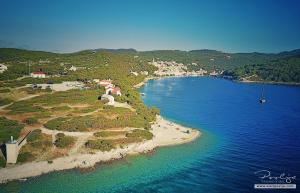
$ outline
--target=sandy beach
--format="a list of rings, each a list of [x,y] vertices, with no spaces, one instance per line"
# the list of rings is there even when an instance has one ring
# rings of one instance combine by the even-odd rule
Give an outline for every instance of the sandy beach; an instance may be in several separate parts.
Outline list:
[[[187,143],[194,140],[202,134],[198,130],[185,127],[181,125],[172,122],[165,119],[158,115],[156,122],[152,124],[152,132],[154,136],[152,140],[145,141],[140,143],[131,144],[123,148],[117,148],[112,150],[108,152],[97,152],[93,154],[83,153],[78,153],[67,156],[54,159],[52,163],[48,163],[47,161],[34,162],[11,166],[7,168],[0,169],[0,183],[4,183],[13,180],[37,176],[50,172],[63,170],[77,168],[86,168],[93,167],[96,163],[101,162],[105,162],[117,159],[120,159],[127,155],[137,154],[142,153],[146,153],[151,151],[158,147],[176,145],[180,144]]]

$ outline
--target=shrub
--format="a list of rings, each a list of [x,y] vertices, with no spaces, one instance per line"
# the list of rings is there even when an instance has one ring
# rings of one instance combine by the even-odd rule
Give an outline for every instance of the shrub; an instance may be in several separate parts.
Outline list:
[[[32,131],[27,138],[28,143],[29,142],[32,142],[37,140],[41,138],[42,137],[41,130],[39,129]]]
[[[109,151],[114,148],[113,144],[108,140],[90,140],[86,143],[86,147],[93,149],[97,149],[101,151]]]
[[[153,138],[153,134],[150,131],[146,130],[136,129],[131,132],[126,134],[126,137],[131,138],[140,138],[144,139],[149,140]]]
[[[62,133],[58,133],[56,136],[55,146],[61,148],[63,148],[71,146],[74,142],[74,138],[70,136],[66,136]]]
[[[3,167],[7,166],[6,165],[6,161],[4,157],[0,155],[0,168]]]
[[[12,135],[16,140],[18,138],[21,130],[23,129],[24,125],[19,123],[19,122],[14,120],[10,120],[4,117],[0,117],[0,143],[3,142],[5,142],[9,140]]]
[[[43,125],[47,128],[53,130],[60,130],[60,126],[64,121],[68,120],[68,118],[58,117],[60,118],[53,119],[49,121],[45,124]]]
[[[122,135],[126,133],[125,131],[100,131],[102,132],[98,132],[94,133],[94,136],[97,137],[106,137],[115,136]]]
[[[37,118],[31,117],[32,118],[28,118],[24,120],[24,124],[25,123],[29,125],[32,125],[38,123],[38,119]]]
[[[22,163],[30,161],[33,161],[35,159],[34,155],[29,152],[21,152],[18,156],[17,161],[18,163]]]
[[[51,91],[52,93],[52,89],[49,87],[48,86],[45,90],[45,91],[50,93]]]
[[[11,105],[6,108],[6,109],[11,110],[9,113],[10,114],[12,114],[25,113],[30,112],[42,112],[46,110],[40,106],[36,106],[32,104],[27,102],[28,101],[18,101]]]
[[[0,89],[0,93],[6,93],[10,92],[10,89],[6,88],[4,89]]]
[[[0,106],[3,106],[8,104],[12,102],[12,100],[5,98],[4,99],[0,99]]]

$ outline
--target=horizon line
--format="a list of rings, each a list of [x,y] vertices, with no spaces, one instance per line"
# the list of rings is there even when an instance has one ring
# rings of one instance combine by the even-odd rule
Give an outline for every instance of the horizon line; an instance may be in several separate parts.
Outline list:
[[[114,51],[121,50],[133,50],[136,52],[145,52],[164,51],[180,51],[184,52],[201,51],[214,51],[229,54],[249,54],[253,53],[266,54],[279,54],[285,52],[290,52],[298,50],[300,50],[300,48],[293,49],[280,51],[278,52],[261,52],[257,51],[247,52],[226,52],[221,50],[211,49],[207,48],[186,50],[182,49],[160,49],[154,50],[156,49],[148,50],[140,50],[133,48],[92,48],[84,49],[76,51],[69,52],[57,51],[52,51],[33,49],[26,48],[10,47],[0,47],[0,49],[12,49],[29,51],[38,52],[45,52],[57,54],[70,54],[77,53],[85,51],[91,51],[100,50],[98,51],[105,50],[103,51],[108,50]]]

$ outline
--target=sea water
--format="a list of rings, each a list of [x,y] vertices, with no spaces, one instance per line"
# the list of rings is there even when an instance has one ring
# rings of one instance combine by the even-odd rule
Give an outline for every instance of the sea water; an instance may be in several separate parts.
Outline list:
[[[144,93],[143,100],[147,106],[155,106],[159,108],[162,116],[168,119],[187,126],[201,130],[201,137],[190,143],[178,146],[158,148],[152,155],[146,155],[132,156],[120,161],[116,161],[111,164],[98,165],[95,171],[84,173],[74,170],[55,172],[37,177],[31,178],[24,182],[15,181],[0,186],[0,192],[47,192],[51,193],[58,192],[182,192],[223,192],[239,192],[243,193],[262,192],[297,192],[297,190],[254,190],[254,184],[262,183],[255,172],[262,170],[268,170],[275,176],[283,174],[300,177],[300,87],[294,86],[237,83],[228,80],[205,77],[186,77],[182,78],[167,78],[148,81],[146,85],[139,90]],[[260,104],[258,100],[263,89],[267,100],[266,104]],[[297,185],[297,179],[292,182]]]

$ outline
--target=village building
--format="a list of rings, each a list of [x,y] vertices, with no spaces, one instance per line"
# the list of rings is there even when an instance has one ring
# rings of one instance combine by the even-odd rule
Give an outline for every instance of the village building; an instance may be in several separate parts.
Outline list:
[[[77,71],[77,67],[72,65],[69,69],[69,71]]]
[[[118,87],[114,87],[111,92],[113,94],[119,96],[121,96],[121,89]]]
[[[113,87],[115,86],[106,88],[105,93],[109,95],[113,95],[112,94],[114,95],[121,96],[121,89],[118,87]]]
[[[149,74],[148,71],[143,71],[139,72],[143,75],[147,75],[146,76]]]
[[[93,83],[94,82],[98,84],[100,81],[99,79],[93,79]]]
[[[138,72],[131,71],[130,73],[136,76],[138,76]]]
[[[0,73],[2,73],[8,69],[6,65],[2,64],[0,64]]]
[[[46,78],[46,74],[43,72],[32,72],[30,75],[31,77],[36,78]]]
[[[107,87],[105,86],[107,86],[113,83],[112,82],[109,78],[109,80],[102,80],[97,83],[101,86]]]

